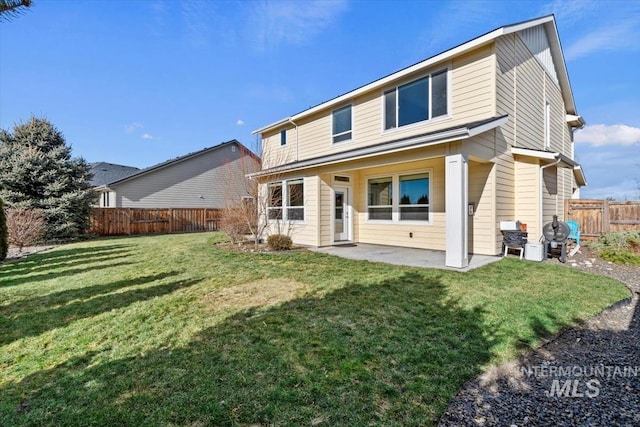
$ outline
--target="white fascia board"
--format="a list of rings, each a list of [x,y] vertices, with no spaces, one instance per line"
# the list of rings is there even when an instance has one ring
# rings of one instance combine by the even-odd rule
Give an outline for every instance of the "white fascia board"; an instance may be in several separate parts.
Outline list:
[[[263,132],[266,130],[274,128],[279,127],[291,121],[291,117],[287,117],[289,118],[282,119],[278,121],[263,127],[256,130],[252,131],[252,135],[258,134]]]
[[[579,115],[566,114],[566,123],[576,128],[580,128],[584,127],[586,123],[583,117]]]
[[[533,157],[541,159],[550,160],[557,160],[559,153],[536,150],[516,147],[512,147],[510,152],[514,155],[520,155],[529,157]]]
[[[506,115],[498,119],[484,124],[483,125],[471,128],[468,129],[468,137],[472,137],[490,130],[503,125],[508,122],[509,117],[510,116]]]
[[[573,171],[576,182],[579,187],[585,186],[587,185],[587,181],[583,171],[580,165],[576,166],[574,166]]]

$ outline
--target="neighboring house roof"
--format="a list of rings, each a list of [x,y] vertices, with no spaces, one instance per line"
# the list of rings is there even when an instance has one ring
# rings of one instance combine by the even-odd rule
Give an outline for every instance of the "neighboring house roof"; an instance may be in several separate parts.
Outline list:
[[[467,139],[505,124],[508,119],[507,114],[489,119],[470,123],[445,129],[390,141],[370,146],[345,151],[295,162],[265,170],[248,175],[254,177],[269,175],[276,173],[287,172],[315,166],[331,164],[349,160],[354,160],[368,157],[438,144],[450,141]]]
[[[195,152],[190,153],[173,159],[168,160],[144,169],[140,170],[136,173],[104,184],[104,187],[115,186],[121,183],[135,179],[141,176],[157,170],[159,170],[167,167],[187,160],[222,148],[229,145],[234,144],[238,146],[242,150],[255,159],[260,163],[260,158],[237,140],[234,139],[215,146],[211,147]]]
[[[366,92],[384,87],[394,81],[410,74],[418,71],[494,41],[499,37],[529,29],[540,25],[544,25],[549,42],[551,53],[556,69],[556,74],[561,90],[567,113],[580,119],[580,124],[585,124],[577,113],[564,58],[562,51],[555,21],[554,14],[498,28],[476,38],[379,79],[325,102],[256,130],[252,133],[257,134],[273,128],[279,127],[322,110],[336,106]]]
[[[140,171],[140,168],[104,162],[96,162],[90,164],[90,170],[93,176],[90,183],[93,187],[101,186],[110,182],[125,178]]]

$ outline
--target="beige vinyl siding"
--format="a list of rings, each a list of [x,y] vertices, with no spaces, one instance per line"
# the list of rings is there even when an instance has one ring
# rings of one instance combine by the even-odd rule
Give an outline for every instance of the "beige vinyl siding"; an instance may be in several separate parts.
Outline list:
[[[494,227],[495,207],[493,195],[494,189],[492,173],[494,164],[490,163],[485,163],[469,162],[469,188],[468,199],[469,203],[475,203],[475,212],[473,216],[469,216],[469,240],[468,245],[470,253],[493,255],[497,254],[494,242]]]
[[[359,228],[359,242],[367,243],[441,250],[445,250],[445,208],[444,204],[445,196],[444,170],[445,166],[443,157],[437,159],[427,160],[360,170],[358,174],[359,185],[354,193],[354,202]],[[367,177],[376,176],[418,172],[430,170],[431,189],[430,200],[430,224],[422,224],[415,222],[409,224],[400,222],[394,223],[367,220]],[[409,237],[409,233],[413,233],[413,237]]]
[[[516,219],[527,225],[529,241],[536,242],[542,234],[539,228],[539,217],[540,213],[538,208],[539,202],[539,174],[540,172],[538,160],[522,156],[518,156],[515,163],[516,180],[515,183],[515,198],[516,206],[514,219]]]
[[[497,39],[496,44],[497,78],[496,82],[497,110],[498,114],[508,114],[511,122],[503,127],[509,144],[518,147],[545,150],[545,105],[548,101],[551,106],[551,149],[569,155],[566,144],[569,137],[565,120],[566,111],[559,86],[547,72],[544,66],[532,54],[520,38],[515,34]]]
[[[246,189],[242,183],[246,179],[244,174],[260,168],[256,161],[249,157],[240,157],[241,150],[234,143],[169,165],[132,178],[114,186],[115,198],[111,195],[112,206],[123,207],[154,208],[200,207],[215,208],[223,208],[228,199],[239,201],[242,195],[246,195]]]
[[[325,110],[309,117],[296,121],[299,145],[296,156],[296,143],[295,128],[291,128],[286,149],[278,147],[280,142],[279,128],[263,133],[263,143],[265,148],[264,167],[317,157],[328,154],[376,144],[439,130],[493,117],[495,113],[495,97],[494,93],[495,65],[492,46],[490,45],[475,50],[459,57],[450,62],[437,65],[422,73],[414,74],[386,87],[371,91],[352,100],[353,128],[353,141],[332,144],[332,112],[335,108]],[[425,75],[442,69],[450,66],[451,111],[448,117],[442,117],[388,131],[383,131],[383,92],[396,86],[410,82]],[[346,102],[336,108],[350,104]],[[277,156],[281,157],[276,161]]]
[[[314,246],[318,246],[318,235],[317,231],[318,215],[318,182],[319,178],[317,176],[284,175],[268,182],[276,182],[303,178],[304,192],[304,221],[270,220],[267,229],[267,235],[276,234],[280,233],[290,235],[294,244]],[[266,183],[263,183],[261,187],[262,194],[266,196]]]
[[[543,201],[543,225],[552,221],[553,215],[559,215],[561,210],[560,205],[564,202],[559,199],[558,188],[558,168],[554,166],[543,169],[543,183],[542,187]]]
[[[496,133],[496,150],[499,154],[496,157],[494,170],[495,176],[495,223],[493,227],[495,251],[496,254],[500,252],[503,237],[500,231],[499,225],[500,221],[515,220],[515,181],[516,177],[514,167],[513,157],[509,153],[508,144],[503,131],[499,129]]]
[[[320,239],[319,246],[327,246],[333,244],[333,236],[331,235],[332,225],[332,220],[331,199],[333,195],[331,186],[332,174],[321,174],[320,177],[321,183],[320,215],[320,220],[319,224],[320,230]]]

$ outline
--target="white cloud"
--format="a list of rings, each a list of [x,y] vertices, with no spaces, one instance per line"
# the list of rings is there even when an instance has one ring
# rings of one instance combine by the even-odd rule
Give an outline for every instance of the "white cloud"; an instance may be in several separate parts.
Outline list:
[[[245,122],[243,120],[239,119],[238,121],[237,119],[236,125],[241,126],[245,124]]]
[[[142,123],[136,122],[124,126],[125,133],[126,133],[130,134],[134,132],[138,129],[142,129],[144,127]]]
[[[158,139],[152,135],[148,133],[144,133],[142,136],[142,139],[149,140],[151,140]]]
[[[575,132],[575,142],[579,144],[590,144],[594,146],[617,145],[621,145],[628,146],[636,143],[640,143],[640,128],[630,126],[621,124],[613,125],[608,125],[599,124],[595,125],[587,126],[583,129]]]
[[[347,2],[343,0],[308,0],[303,2],[283,1],[272,1],[252,2],[249,30],[255,39],[254,46],[258,51],[267,51],[283,43],[300,45],[333,24],[340,14],[346,10]]]
[[[603,51],[614,51],[630,49],[637,50],[638,46],[637,40],[640,40],[640,20],[637,18],[631,18],[613,23],[609,23],[579,38],[568,47],[565,52],[567,60],[572,60],[598,52]]]

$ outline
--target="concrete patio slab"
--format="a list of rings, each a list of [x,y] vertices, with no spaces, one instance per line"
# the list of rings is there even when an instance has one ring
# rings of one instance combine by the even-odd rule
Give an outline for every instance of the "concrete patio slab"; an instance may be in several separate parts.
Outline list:
[[[445,266],[445,252],[441,251],[390,246],[358,243],[360,244],[339,245],[308,249],[318,252],[353,259],[416,267],[442,269],[464,272],[469,271],[499,260],[503,258],[498,256],[478,255],[470,255],[469,266],[463,269],[448,267]]]

